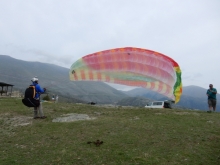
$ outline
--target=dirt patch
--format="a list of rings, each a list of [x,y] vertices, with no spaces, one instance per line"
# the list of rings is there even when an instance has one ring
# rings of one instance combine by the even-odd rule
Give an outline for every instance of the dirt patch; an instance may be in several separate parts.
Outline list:
[[[162,113],[155,113],[155,115],[162,115]]]
[[[82,120],[92,120],[96,118],[89,117],[87,114],[81,114],[71,113],[69,114],[65,114],[60,117],[53,119],[52,122],[70,122]]]
[[[21,126],[26,126],[32,124],[32,117],[22,116],[12,116],[11,114],[7,113],[3,114],[1,114],[0,117],[0,122],[1,126],[0,129],[0,133],[6,134],[10,134],[14,132],[13,131],[16,127]]]
[[[140,118],[136,116],[130,119],[131,120],[139,120]]]
[[[191,115],[200,116],[200,114],[195,112],[174,112],[174,114],[179,115]]]

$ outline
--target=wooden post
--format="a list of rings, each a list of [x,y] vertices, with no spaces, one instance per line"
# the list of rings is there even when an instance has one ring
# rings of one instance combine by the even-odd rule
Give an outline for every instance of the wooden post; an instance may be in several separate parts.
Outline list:
[[[8,92],[8,87],[7,85],[6,92],[6,97]]]
[[[3,88],[3,86],[1,86],[2,88],[1,92],[1,96],[2,96]]]
[[[12,90],[13,86],[11,86],[11,93],[10,98],[12,95]]]

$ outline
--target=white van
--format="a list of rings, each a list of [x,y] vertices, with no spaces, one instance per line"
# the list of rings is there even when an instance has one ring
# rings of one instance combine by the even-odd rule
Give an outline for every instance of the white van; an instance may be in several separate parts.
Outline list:
[[[172,108],[172,105],[173,101],[166,100],[164,101],[155,101],[147,103],[148,104],[144,107],[147,108]]]

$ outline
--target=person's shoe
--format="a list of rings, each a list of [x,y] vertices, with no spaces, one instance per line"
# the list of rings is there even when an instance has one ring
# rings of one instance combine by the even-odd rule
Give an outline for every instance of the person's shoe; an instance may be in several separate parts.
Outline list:
[[[213,111],[208,110],[207,113],[211,113]]]
[[[43,117],[39,117],[42,119],[48,118],[45,116],[41,116]]]
[[[39,119],[41,117],[35,117],[32,119]]]

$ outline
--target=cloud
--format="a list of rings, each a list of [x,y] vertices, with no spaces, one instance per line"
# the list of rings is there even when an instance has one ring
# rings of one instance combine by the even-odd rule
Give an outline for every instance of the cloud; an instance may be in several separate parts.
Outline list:
[[[129,46],[144,48],[157,51],[169,56],[178,62],[182,70],[183,80],[184,84],[204,86],[210,81],[204,78],[211,77],[212,83],[220,84],[220,78],[216,75],[216,71],[220,70],[220,55],[219,45],[220,43],[220,22],[219,18],[220,12],[219,8],[220,4],[219,0],[207,1],[196,0],[192,1],[169,0],[171,1],[147,0],[130,1],[124,0],[101,1],[97,0],[89,1],[85,0],[75,1],[66,0],[62,1],[53,0],[37,1],[31,0],[27,1],[18,0],[0,1],[0,54],[6,54],[19,59],[31,61],[31,60],[57,64],[69,68],[73,62],[85,55],[99,51],[114,48]]]

